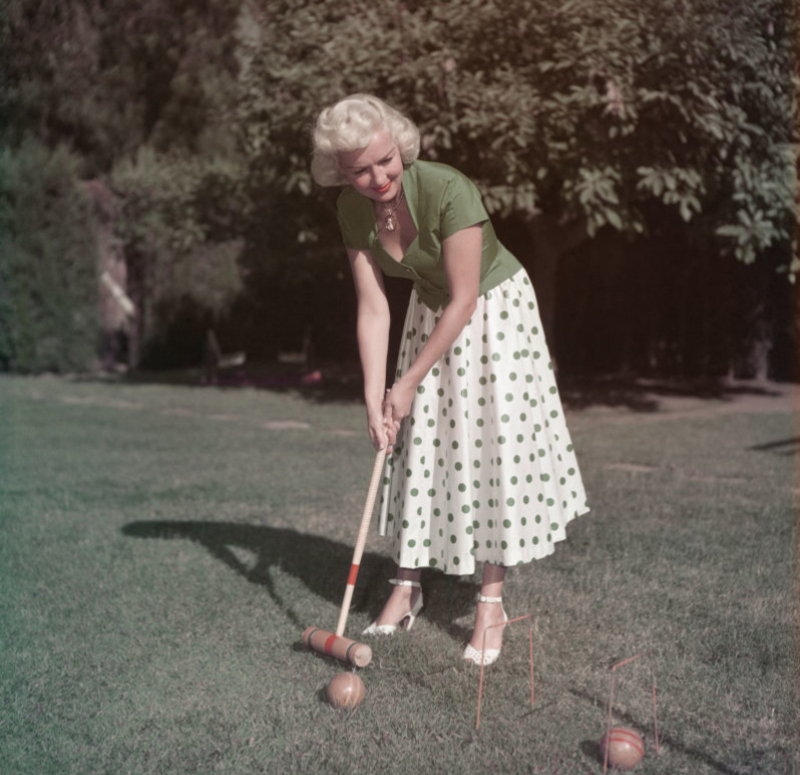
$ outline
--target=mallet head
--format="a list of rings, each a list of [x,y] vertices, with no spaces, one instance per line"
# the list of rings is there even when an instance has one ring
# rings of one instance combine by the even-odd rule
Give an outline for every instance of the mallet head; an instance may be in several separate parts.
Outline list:
[[[365,667],[372,660],[372,651],[369,646],[315,627],[307,627],[302,636],[303,643],[311,649],[343,661],[358,667]]]

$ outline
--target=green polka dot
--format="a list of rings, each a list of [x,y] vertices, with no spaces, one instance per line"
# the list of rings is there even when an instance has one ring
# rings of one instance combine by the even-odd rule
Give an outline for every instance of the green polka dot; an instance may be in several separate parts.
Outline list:
[[[499,436],[497,439],[498,444],[504,444],[506,440],[504,436]]]
[[[500,318],[503,319],[503,320],[508,319],[509,316],[507,311],[502,311],[500,314]]]
[[[407,520],[403,520],[402,525],[403,528],[406,529],[409,527],[409,523]]]
[[[456,556],[456,557],[453,558],[453,564],[456,565],[456,566],[460,564],[460,558]]]
[[[416,546],[416,542],[415,539],[409,539],[408,542],[408,546],[412,548]]]
[[[512,525],[511,521],[509,519],[505,519],[503,523],[503,526],[506,528],[510,528]]]
[[[421,437],[415,437],[413,441],[414,445],[418,446],[422,444],[422,440]]]
[[[450,542],[453,544],[455,544],[457,540],[456,536],[455,535],[451,535],[450,538]]]
[[[498,353],[494,353],[492,356],[492,360],[496,362],[500,360],[501,358],[500,354]]]

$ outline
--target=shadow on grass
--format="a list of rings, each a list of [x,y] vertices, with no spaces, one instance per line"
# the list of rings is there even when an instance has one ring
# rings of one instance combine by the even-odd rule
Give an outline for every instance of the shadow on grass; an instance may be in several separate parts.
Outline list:
[[[725,775],[741,775],[741,771],[715,759],[705,752],[693,747],[684,744],[678,740],[659,732],[659,741],[660,747],[668,746],[672,749],[701,762],[705,765]],[[648,735],[652,742],[653,730],[652,719],[646,724],[641,723],[639,719],[614,707],[614,715],[616,719],[622,719],[626,725],[638,731],[645,739]],[[587,741],[581,742],[581,749],[586,756],[595,760],[602,766],[603,762],[599,741]],[[607,702],[584,691],[569,689],[570,693],[579,699],[586,700],[599,707],[607,708]],[[652,758],[656,757],[654,743],[649,742],[650,751],[646,751],[646,756]],[[606,732],[604,726],[602,733]]]
[[[733,382],[723,379],[685,380],[659,379],[648,379],[635,376],[610,375],[585,378],[566,377],[559,379],[560,396],[566,408],[581,409],[597,406],[624,408],[639,412],[655,412],[659,410],[661,398],[690,398],[710,400],[731,400],[736,397],[748,395],[752,396],[775,397],[782,395],[782,391],[777,384],[752,381]]]
[[[800,437],[794,437],[773,442],[752,446],[747,449],[751,451],[761,451],[786,456],[790,456],[800,453]]]
[[[264,587],[276,604],[298,628],[303,629],[311,624],[325,624],[300,621],[293,605],[281,596],[272,580],[272,570],[277,569],[298,579],[314,594],[340,606],[352,560],[354,547],[322,537],[300,533],[288,529],[232,523],[193,521],[136,521],[123,526],[121,531],[125,536],[142,539],[189,540],[201,545],[213,556],[250,582]],[[474,586],[469,578],[465,581],[427,570],[422,579],[427,617],[455,638],[463,640],[468,631],[455,624],[452,620],[472,611]],[[390,590],[386,580],[394,575],[396,566],[388,557],[366,552],[362,558],[351,610],[377,615]]]

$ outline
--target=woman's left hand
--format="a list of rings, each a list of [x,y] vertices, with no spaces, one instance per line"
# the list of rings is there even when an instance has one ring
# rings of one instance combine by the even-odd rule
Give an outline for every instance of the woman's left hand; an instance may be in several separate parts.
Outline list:
[[[383,412],[384,420],[388,423],[392,423],[396,429],[398,428],[403,419],[409,415],[415,395],[415,388],[406,384],[401,379],[392,386],[387,392],[383,402]]]

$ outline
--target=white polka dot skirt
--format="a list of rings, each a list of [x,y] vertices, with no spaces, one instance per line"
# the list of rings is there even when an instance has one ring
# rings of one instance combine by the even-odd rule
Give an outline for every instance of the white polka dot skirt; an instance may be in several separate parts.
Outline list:
[[[589,511],[574,449],[568,432],[540,320],[534,289],[524,270],[479,298],[475,313],[458,338],[418,387],[410,416],[404,420],[394,452],[387,462],[381,500],[388,531],[393,540],[393,556],[400,567],[435,567],[449,574],[473,574],[477,562],[487,561],[510,567],[552,554],[556,542],[564,539],[567,522]],[[398,378],[408,369],[439,319],[413,292],[406,318],[397,371]]]

